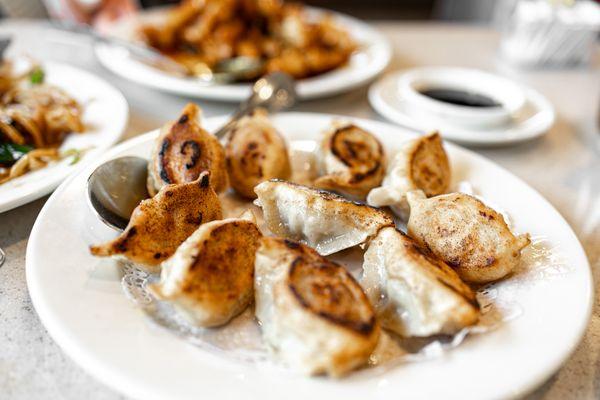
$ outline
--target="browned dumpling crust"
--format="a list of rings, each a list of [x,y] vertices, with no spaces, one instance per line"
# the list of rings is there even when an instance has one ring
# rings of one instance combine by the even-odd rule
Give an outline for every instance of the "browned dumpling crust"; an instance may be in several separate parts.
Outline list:
[[[290,176],[291,171],[287,148],[285,141],[269,121],[265,110],[257,110],[251,115],[243,118],[239,121],[231,132],[225,149],[226,153],[227,167],[231,185],[238,194],[246,198],[253,199],[257,197],[253,187],[264,181],[275,178],[286,179]]]
[[[128,225],[119,237],[104,244],[91,246],[90,250],[93,255],[101,257],[116,256],[127,259],[152,272],[160,270],[160,263],[173,254],[179,245],[203,223],[222,218],[221,206],[217,195],[211,186],[208,172],[203,172],[197,180],[193,182],[164,186],[154,198],[143,200],[133,212]]]
[[[451,172],[448,158],[443,146],[441,138],[438,131],[418,139],[409,147],[410,179],[416,189],[422,190],[428,197],[440,195],[447,191],[451,181]]]
[[[169,301],[190,323],[204,327],[213,327],[225,324],[245,309],[253,297],[255,253],[258,247],[261,234],[250,211],[242,217],[209,222],[199,227],[177,250],[173,256],[163,263],[160,283],[148,286],[152,293],[162,300]]]
[[[479,307],[474,293],[444,261],[406,235],[392,227],[382,229],[370,243],[367,251],[364,256],[362,284],[379,315],[382,326],[402,336],[428,336],[442,334],[454,334],[466,327],[475,324],[479,317]]]
[[[256,305],[256,315],[261,324],[264,339],[273,352],[293,368],[307,374],[326,374],[339,377],[366,363],[377,343],[380,331],[373,309],[361,287],[343,267],[322,257],[314,250],[302,244],[279,238],[265,238],[261,242],[256,257],[255,297]]]
[[[200,111],[199,106],[189,102],[185,107],[181,115],[177,121],[167,123],[163,127],[160,134],[156,140],[149,165],[148,184],[148,192],[153,195],[165,185],[195,181],[202,172],[209,171],[211,175],[211,183],[216,192],[223,192],[228,187],[228,180],[224,150],[218,139],[203,129],[199,123]]]
[[[439,133],[435,132],[412,140],[403,145],[390,164],[381,186],[371,190],[367,197],[367,203],[376,207],[390,206],[397,215],[406,218],[408,214],[408,206],[406,202],[406,193],[413,190],[421,190],[429,197],[446,193],[451,183],[451,171],[450,164]]]
[[[319,188],[334,191],[358,199],[364,199],[371,189],[381,184],[385,171],[385,156],[383,147],[373,134],[353,124],[334,124],[332,128],[326,132],[321,143],[318,155],[319,165],[322,176],[315,180],[314,185]]]
[[[409,235],[423,246],[429,249],[454,269],[463,280],[475,283],[484,283],[501,279],[511,272],[519,263],[521,252],[530,242],[528,234],[516,236],[511,232],[502,215],[484,204],[473,196],[461,193],[454,193],[437,196],[427,199],[423,192],[417,191],[406,194],[410,209],[410,216],[407,227]]]

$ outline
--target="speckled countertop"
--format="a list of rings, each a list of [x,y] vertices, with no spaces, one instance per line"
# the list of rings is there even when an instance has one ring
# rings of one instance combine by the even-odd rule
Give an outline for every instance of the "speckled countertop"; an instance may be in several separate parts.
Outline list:
[[[592,266],[595,282],[600,282],[600,133],[596,124],[599,105],[600,72],[597,68],[567,71],[517,72],[501,71],[515,79],[534,87],[548,97],[557,109],[557,122],[547,136],[539,140],[507,148],[477,150],[523,179],[548,199],[570,223],[583,245]],[[0,246],[6,250],[8,261],[0,270],[0,399],[87,399],[114,400],[124,398],[86,374],[66,356],[48,335],[37,316],[29,298],[25,278],[25,254],[29,232],[47,197],[0,215]],[[11,33],[17,39],[12,53],[34,54],[37,58],[71,63],[91,71],[109,80],[124,93],[130,105],[131,116],[126,138],[157,127],[177,113],[188,99],[159,93],[140,87],[109,74],[97,64],[87,42],[61,34],[47,32],[42,22],[6,21],[0,24],[0,33]],[[381,23],[376,25],[393,40],[396,54],[390,70],[422,65],[456,65],[499,71],[495,51],[498,39],[494,32],[480,28],[438,24]],[[532,399],[600,399],[600,302],[596,298],[591,321],[585,337],[573,355],[553,377],[528,397]],[[380,119],[367,103],[365,88],[343,95],[299,104],[295,110],[326,112]],[[207,116],[231,112],[234,106],[220,103],[199,102]]]

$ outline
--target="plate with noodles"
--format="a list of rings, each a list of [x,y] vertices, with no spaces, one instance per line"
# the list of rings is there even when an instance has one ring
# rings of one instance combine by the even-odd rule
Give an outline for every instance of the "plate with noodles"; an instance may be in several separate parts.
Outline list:
[[[108,31],[122,39],[140,42],[160,51],[186,68],[189,73],[188,77],[175,76],[137,60],[120,46],[102,43],[96,46],[96,54],[100,62],[111,71],[137,83],[172,93],[194,97],[225,101],[241,101],[250,93],[250,82],[262,74],[274,71],[286,72],[298,80],[297,91],[302,99],[316,98],[348,91],[369,82],[385,69],[391,58],[391,46],[386,37],[369,25],[354,18],[334,12],[293,3],[232,0],[203,2],[185,0],[175,7],[162,7],[143,11],[134,17],[123,19],[115,23]],[[238,60],[258,66],[249,73],[244,73],[233,82],[208,84],[200,79],[219,71],[235,69]]]
[[[122,94],[108,83],[89,73],[67,65],[51,62],[39,63],[20,59],[4,62],[0,67],[0,213],[9,210],[39,198],[51,192],[71,173],[89,160],[93,159],[116,142],[124,131],[128,118],[128,105]]]

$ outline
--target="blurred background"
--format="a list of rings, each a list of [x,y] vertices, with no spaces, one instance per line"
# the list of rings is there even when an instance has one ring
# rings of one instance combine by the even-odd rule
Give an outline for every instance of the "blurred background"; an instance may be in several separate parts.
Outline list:
[[[310,0],[303,3],[329,8],[365,19],[392,20],[415,20],[432,19],[470,21],[484,23],[491,20],[494,8],[500,3],[512,3],[512,0],[376,0],[367,1],[361,0]],[[0,11],[3,17],[36,18],[45,18],[48,14],[58,13],[59,8],[67,6],[91,9],[100,3],[112,2],[116,3],[121,1],[107,0],[0,0]],[[135,3],[145,8],[163,4],[176,3],[179,0],[131,0]]]

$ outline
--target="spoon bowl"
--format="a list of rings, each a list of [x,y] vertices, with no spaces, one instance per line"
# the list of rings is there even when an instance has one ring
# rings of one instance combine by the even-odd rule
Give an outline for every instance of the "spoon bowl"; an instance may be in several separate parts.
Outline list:
[[[129,156],[111,160],[100,165],[90,176],[87,183],[87,192],[89,204],[99,218],[107,225],[117,230],[124,230],[128,223],[133,210],[138,206],[141,201],[149,197],[146,187],[148,164],[148,160],[138,157]]]
[[[213,78],[216,82],[224,83],[244,81],[255,79],[264,71],[264,61],[255,57],[249,57],[241,56],[221,61],[214,67],[212,72]]]

